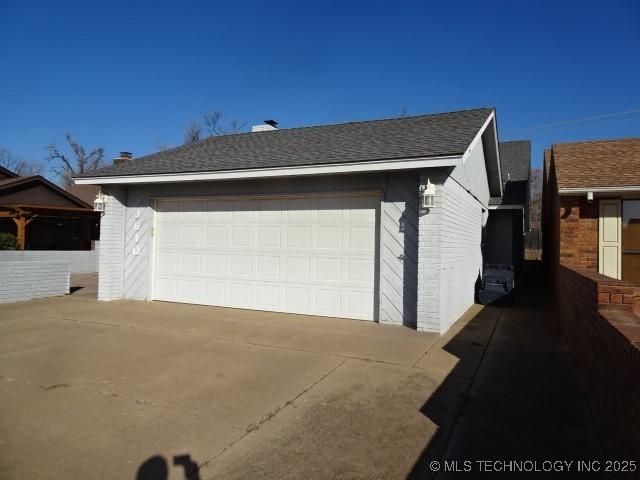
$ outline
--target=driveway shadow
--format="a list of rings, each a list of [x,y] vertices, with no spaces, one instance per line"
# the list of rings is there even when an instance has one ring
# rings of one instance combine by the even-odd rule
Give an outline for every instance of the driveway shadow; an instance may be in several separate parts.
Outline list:
[[[411,479],[490,478],[526,478],[531,475],[541,478],[601,478],[599,473],[593,474],[577,473],[575,462],[570,472],[536,473],[510,472],[486,473],[478,462],[484,460],[544,461],[549,460],[602,460],[602,448],[588,411],[582,390],[578,382],[572,355],[566,345],[554,307],[541,275],[539,262],[528,262],[526,276],[510,308],[486,307],[439,348],[458,359],[457,364],[449,371],[445,380],[421,408],[421,412],[439,427],[435,436],[430,439],[407,478]],[[462,471],[465,467],[464,461],[469,461],[470,471]],[[439,469],[431,467],[432,462],[437,462]]]

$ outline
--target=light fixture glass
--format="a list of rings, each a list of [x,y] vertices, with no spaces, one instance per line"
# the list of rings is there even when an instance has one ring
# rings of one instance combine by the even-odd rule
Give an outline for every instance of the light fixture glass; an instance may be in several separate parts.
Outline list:
[[[104,213],[105,206],[105,202],[106,200],[101,192],[99,192],[96,197],[94,201],[94,211]]]
[[[420,188],[420,205],[422,209],[429,209],[435,207],[435,200],[436,194],[435,185],[431,183],[429,179],[427,179],[427,185],[422,185]]]

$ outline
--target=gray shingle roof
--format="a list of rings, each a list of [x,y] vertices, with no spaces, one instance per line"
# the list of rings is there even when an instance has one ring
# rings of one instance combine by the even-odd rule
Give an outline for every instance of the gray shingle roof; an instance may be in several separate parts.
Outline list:
[[[327,164],[379,160],[463,154],[468,146],[493,110],[488,108],[455,112],[350,123],[218,136],[208,138],[196,144],[187,145],[149,155],[117,165],[113,165],[81,175],[85,177],[158,174],[165,173],[205,172],[230,170]]]
[[[530,172],[531,150],[531,142],[527,140],[499,142],[501,170],[503,185],[503,197],[491,197],[490,201],[490,205],[512,204],[526,204],[528,184]]]

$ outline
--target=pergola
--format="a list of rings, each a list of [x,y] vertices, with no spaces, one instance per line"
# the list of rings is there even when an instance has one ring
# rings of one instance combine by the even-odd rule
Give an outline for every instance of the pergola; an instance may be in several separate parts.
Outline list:
[[[29,204],[21,204],[17,205],[0,205],[0,218],[11,218],[15,223],[17,227],[17,235],[16,235],[20,250],[25,250],[27,235],[27,226],[36,218],[42,216],[47,216],[67,218],[83,218],[87,219],[91,218],[98,219],[100,214],[88,208],[62,207],[41,205]]]

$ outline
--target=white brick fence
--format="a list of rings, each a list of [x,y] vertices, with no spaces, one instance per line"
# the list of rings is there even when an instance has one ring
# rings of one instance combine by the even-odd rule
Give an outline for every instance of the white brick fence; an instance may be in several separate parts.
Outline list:
[[[34,250],[20,251],[0,251],[0,303],[7,303],[68,294],[70,286],[70,274],[77,274],[94,273],[98,271],[98,242],[96,242],[96,249],[91,251],[38,251]]]
[[[69,263],[57,261],[7,261],[3,259],[0,263],[0,303],[6,303],[67,294],[69,292],[70,282]]]
[[[98,271],[98,242],[96,242],[96,249],[88,251],[42,251],[36,250],[14,251],[0,251],[0,272],[4,268],[5,262],[48,262],[52,261],[63,262],[67,264],[66,270],[73,274],[80,273],[94,273]],[[4,278],[0,278],[1,283]]]

